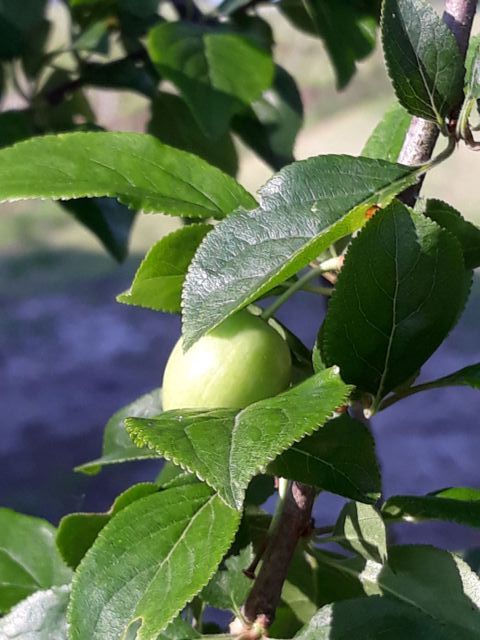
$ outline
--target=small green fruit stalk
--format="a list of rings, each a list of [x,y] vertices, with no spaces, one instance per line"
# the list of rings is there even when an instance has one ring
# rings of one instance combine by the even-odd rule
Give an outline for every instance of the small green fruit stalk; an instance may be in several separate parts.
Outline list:
[[[261,318],[243,310],[232,316],[199,340],[184,354],[181,339],[176,344],[167,363],[163,381],[163,410],[193,408],[230,408],[239,409],[259,400],[276,395],[286,389],[290,385],[292,364],[289,347],[278,331]]]

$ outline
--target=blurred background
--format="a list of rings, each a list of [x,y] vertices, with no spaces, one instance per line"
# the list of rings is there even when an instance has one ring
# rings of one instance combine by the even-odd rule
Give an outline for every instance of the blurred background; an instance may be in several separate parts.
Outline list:
[[[151,244],[178,225],[178,221],[159,215],[138,216],[133,230],[130,257],[120,266],[107,254],[94,237],[52,202],[28,202],[1,206],[0,219],[0,476],[0,504],[28,513],[43,516],[55,522],[68,511],[105,510],[120,491],[136,481],[151,478],[158,465],[133,463],[103,470],[99,476],[91,478],[73,472],[73,467],[99,456],[105,422],[118,409],[161,383],[164,364],[180,332],[179,318],[115,303],[115,296],[127,288],[142,257]],[[420,494],[447,486],[480,486],[480,393],[466,388],[433,391],[413,397],[375,417],[372,424],[383,469],[385,496],[397,493]],[[380,48],[362,64],[346,90],[337,93],[330,63],[321,42],[295,30],[273,9],[260,11],[274,28],[277,61],[293,75],[300,87],[305,107],[305,125],[296,144],[296,159],[327,153],[359,154],[367,136],[393,99]],[[461,148],[450,160],[428,176],[423,193],[442,198],[459,209],[470,220],[480,225],[480,156]],[[437,377],[480,360],[480,283],[477,277],[464,318],[423,370],[422,379]],[[88,97],[97,112],[99,123],[113,130],[142,131],[148,118],[147,100],[129,93],[88,89]],[[480,533],[453,525],[400,525],[394,533],[400,541],[431,542],[453,549],[480,545]],[[321,300],[304,293],[280,311],[279,317],[311,347],[323,313]],[[241,159],[239,181],[254,193],[273,172],[237,141]],[[339,502],[326,494],[318,500],[317,516],[319,523],[330,524],[336,517]],[[61,42],[66,28],[66,15],[60,3],[52,2],[48,10],[55,25],[54,38]],[[2,111],[23,106],[20,99],[8,91],[2,102]]]

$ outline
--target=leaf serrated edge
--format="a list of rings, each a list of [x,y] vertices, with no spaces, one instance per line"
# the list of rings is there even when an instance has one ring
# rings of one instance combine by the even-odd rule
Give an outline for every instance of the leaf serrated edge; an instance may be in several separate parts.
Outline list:
[[[386,165],[394,165],[403,167],[407,170],[404,176],[400,177],[374,193],[350,209],[327,229],[316,235],[289,257],[287,264],[295,261],[297,257],[327,234],[338,225],[353,217],[359,212],[381,202],[385,208],[395,197],[399,191],[415,184],[419,176],[428,170],[427,166],[421,165],[413,167],[383,160],[367,158],[370,162],[375,163],[379,166]],[[267,292],[272,281],[284,267],[285,263],[273,274],[262,281],[261,285],[257,287],[255,292],[251,294],[227,314],[206,330],[202,330],[201,335],[187,338],[185,318],[189,315],[190,305],[187,299],[185,284],[188,280],[192,270],[196,265],[196,260],[199,253],[203,248],[208,236],[219,231],[216,225],[210,233],[206,235],[200,244],[187,270],[181,296],[182,334],[183,350],[188,350],[199,338],[215,328],[232,315],[256,300],[260,292]],[[297,166],[301,163],[312,163],[318,156],[294,162],[281,170],[276,174],[259,190],[260,198],[260,206],[250,209],[239,207],[232,212],[229,217],[241,213],[251,214],[256,211],[264,210],[263,205],[262,190],[272,183],[279,175],[288,173],[293,165]],[[347,154],[328,154],[328,157],[351,159],[355,157]],[[362,228],[367,220],[358,229]]]
[[[292,446],[321,429],[326,423],[342,414],[334,412],[328,414],[321,419],[310,429],[299,436],[291,440],[289,445],[277,448],[267,459],[264,464],[258,467],[250,477],[245,487],[239,492],[234,492],[232,482],[232,495],[237,509],[242,509],[246,491],[248,486],[248,482],[260,472],[264,472],[267,466],[277,457]],[[334,365],[330,368],[329,375],[329,381],[341,381],[340,374],[340,370],[338,366]],[[354,385],[345,385],[345,392],[342,396],[338,407],[347,401],[355,387]],[[249,405],[252,407],[256,405]],[[240,415],[238,413],[237,419]]]
[[[181,468],[184,471],[197,477],[202,482],[208,485],[228,507],[236,509],[235,504],[230,503],[220,493],[219,489],[212,484],[209,480],[205,478],[198,472],[193,469],[173,455],[165,452],[160,453],[152,443],[147,442],[134,424],[129,423],[130,420],[138,420],[149,421],[155,419],[141,418],[127,418],[125,421],[125,427],[132,441],[136,446],[150,449],[155,452],[158,457],[166,460]]]
[[[72,592],[69,601],[66,614],[67,622],[67,630],[71,625],[71,617],[75,599],[74,596],[74,588],[78,579],[79,571],[83,565],[95,551],[95,544],[89,548],[77,567],[74,573],[71,585],[68,585]],[[140,498],[130,505],[113,516],[107,524],[102,529],[99,533],[96,541],[105,537],[105,534],[109,529],[117,516],[131,506],[143,500],[151,498],[154,494]],[[240,521],[240,514],[228,504],[233,513],[237,513],[237,526],[235,530],[228,540],[228,546],[226,546],[226,551],[231,545],[237,532]],[[208,583],[217,570],[224,553],[211,573],[206,581],[194,595],[200,592]],[[120,640],[124,639],[132,623],[138,620],[144,620],[141,616],[129,620]],[[220,497],[216,491],[214,492],[195,514],[197,514],[202,510],[216,497]],[[165,625],[161,628],[160,633],[168,626],[184,607],[185,602],[171,617]],[[160,486],[157,493],[161,493],[161,488]],[[67,633],[68,637],[70,637],[70,633]],[[179,487],[173,487],[172,490]]]
[[[237,525],[231,536],[227,539],[228,543],[225,544],[225,551],[219,559],[214,569],[210,573],[205,581],[201,585],[197,591],[193,594],[192,598],[203,590],[210,581],[217,571],[222,559],[232,544],[239,528],[241,519],[240,518],[241,514],[237,511],[227,504],[227,505],[236,516]],[[142,632],[143,623],[144,618],[140,616],[129,622],[121,640],[125,640],[126,633],[133,622],[140,620],[143,621],[137,632],[137,640],[150,640],[150,638],[143,637]],[[159,630],[159,633],[166,629],[171,622],[177,617],[187,603],[184,603],[170,618],[166,624]],[[216,490],[215,492],[197,513],[207,506],[213,499],[217,497],[220,499],[226,504]]]

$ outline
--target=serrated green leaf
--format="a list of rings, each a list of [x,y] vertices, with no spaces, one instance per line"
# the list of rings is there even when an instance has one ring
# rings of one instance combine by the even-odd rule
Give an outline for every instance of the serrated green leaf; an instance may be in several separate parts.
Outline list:
[[[179,229],[169,234],[153,245],[142,262],[136,273],[130,289],[116,297],[119,302],[148,308],[164,312],[179,313],[181,309],[181,296],[183,284],[188,267],[198,247],[205,236],[213,227],[207,224],[192,224]]]
[[[386,112],[370,136],[362,151],[361,155],[366,157],[386,160],[390,162],[396,162],[398,158],[404,142],[406,134],[411,123],[412,117],[401,104],[395,102]]]
[[[416,172],[414,168],[372,159],[329,155],[294,163],[278,173],[260,190],[261,206],[253,211],[239,211],[214,228],[202,244],[192,262],[185,282],[183,296],[184,344],[187,349],[205,333],[219,324],[233,313],[256,299],[296,273],[336,241],[360,228],[365,222],[364,212],[373,204],[386,204],[399,192],[416,181]]]
[[[373,51],[376,40],[376,29],[380,8],[380,0],[358,0],[354,2],[347,0],[283,0],[280,4],[281,10],[296,27],[311,34],[319,37],[323,40],[336,72],[338,89],[344,88],[356,71],[356,61],[360,61]]]
[[[67,630],[66,613],[70,592],[70,587],[66,585],[46,590],[38,591],[29,597],[23,600],[12,609],[9,614],[0,620],[0,639],[5,640],[67,640]]]
[[[316,486],[324,490],[356,500],[369,503],[374,502],[379,498],[381,489],[380,473],[376,457],[374,440],[367,426],[345,414],[326,424],[321,430],[293,445],[269,465],[268,470],[272,474]]]
[[[316,552],[315,556],[323,562],[359,579],[364,586],[366,593],[383,598],[371,597],[347,602],[338,611],[343,613],[342,617],[333,615],[339,605],[324,610],[325,633],[338,633],[338,638],[348,640],[353,633],[356,640],[381,640],[385,637],[404,640],[406,632],[412,632],[414,638],[421,637],[430,640],[442,639],[475,640],[480,628],[480,580],[462,559],[443,550],[424,545],[390,546],[388,553],[388,565],[382,565],[370,560],[360,564],[347,560],[337,560],[331,556]],[[298,635],[303,640],[337,637],[337,635],[320,635],[321,627],[317,627],[317,635]],[[375,614],[376,606],[370,611],[370,602],[381,602],[380,613]],[[348,616],[349,602],[356,602],[352,616]],[[368,612],[368,617],[364,618],[362,611]],[[393,612],[385,616],[384,610]]]
[[[272,87],[265,92],[260,99],[256,100],[249,109],[235,116],[232,122],[232,128],[248,146],[274,169],[277,170],[294,161],[293,151],[296,137],[303,123],[303,107],[301,97],[294,80],[281,66],[276,66],[275,76]]]
[[[411,114],[442,124],[444,120],[461,99],[463,90],[464,69],[459,49],[454,36],[447,26],[429,3],[424,0],[384,0],[382,19],[382,33],[385,58],[395,91],[400,102]]]
[[[198,482],[198,480],[195,475],[185,471],[180,467],[175,465],[169,461],[165,461],[163,466],[155,481],[162,489],[166,489],[187,484]]]
[[[422,496],[413,496],[403,495],[393,496],[386,501],[382,508],[382,512],[388,519],[403,520],[411,522],[426,520],[441,520],[452,521],[464,525],[475,527],[480,527],[480,490],[469,488],[449,488]]]
[[[0,151],[0,202],[37,198],[68,199],[97,196],[112,196],[131,208],[180,216],[221,218],[240,206],[255,207],[254,199],[233,179],[195,156],[163,144],[155,138],[146,134],[101,132],[77,132],[30,139]]]
[[[131,461],[159,457],[149,449],[141,449],[134,446],[125,429],[125,418],[132,416],[139,417],[153,417],[158,415],[162,412],[161,395],[161,389],[154,389],[118,411],[110,419],[105,427],[103,444],[101,457],[92,461],[79,466],[75,470],[91,475],[98,473],[103,466]]]
[[[419,202],[419,210],[428,217],[455,236],[461,245],[464,257],[466,267],[470,269],[476,268],[480,266],[480,228],[464,219],[460,213],[452,206],[440,200],[434,199],[429,199]]]
[[[294,442],[321,427],[338,407],[344,403],[351,389],[341,381],[336,368],[332,368],[311,377],[301,384],[275,397],[257,402],[239,412],[234,410],[222,409],[206,411],[190,410],[178,410],[165,412],[155,420],[133,418],[126,421],[126,427],[133,441],[140,446],[149,446],[159,454],[197,475],[215,489],[227,504],[241,510],[246,489],[251,479],[275,457]]]
[[[123,204],[111,198],[82,198],[74,200],[61,202],[62,207],[72,215],[82,224],[95,234],[102,244],[117,261],[121,262],[127,257],[130,233],[136,214]]]
[[[347,549],[358,554],[367,560],[371,560],[384,564],[387,559],[387,545],[385,524],[380,514],[372,505],[368,505],[357,502],[349,502],[342,510],[334,530],[334,539]]]
[[[204,134],[185,101],[181,97],[160,91],[152,102],[151,120],[148,124],[148,132],[156,136],[163,142],[177,148],[181,149],[199,156],[228,174],[235,176],[238,168],[238,156],[231,135],[227,133],[222,134],[213,144],[211,139]]]
[[[65,562],[74,569],[76,568],[101,531],[111,519],[115,515],[134,501],[159,490],[158,485],[151,483],[141,483],[131,487],[117,497],[109,511],[105,513],[72,513],[62,518],[59,524],[56,537],[56,544]]]
[[[398,201],[378,212],[351,244],[331,300],[320,338],[322,342],[322,354],[327,364],[338,363],[345,380],[372,394],[374,411],[385,395],[412,376],[438,347],[455,324],[466,301],[466,273],[460,246],[454,237],[427,218],[411,211]]]
[[[71,579],[71,571],[65,564],[55,546],[55,528],[46,521],[42,519],[17,513],[9,509],[0,508],[0,613],[4,613],[23,599],[35,592],[68,583]]]
[[[201,593],[201,598],[207,603],[216,608],[226,610],[232,610],[237,616],[241,616],[241,608],[245,601],[252,586],[252,580],[245,575],[244,572],[252,562],[254,555],[250,546],[241,551],[239,555],[230,556],[225,562],[225,567],[219,570]]]
[[[239,514],[227,505],[204,484],[199,483],[167,490],[139,499],[116,515],[103,530],[76,571],[68,615],[70,627],[70,640],[118,640],[132,623],[141,622],[136,640],[149,640],[159,634],[179,612],[208,582],[231,543],[239,523]]]
[[[184,22],[166,22],[153,28],[149,34],[148,47],[150,57],[162,76],[168,79],[176,85],[206,135],[212,138],[217,138],[227,130],[232,116],[258,98],[272,83],[274,71],[273,63],[270,53],[259,47],[252,41],[221,26],[214,27]]]

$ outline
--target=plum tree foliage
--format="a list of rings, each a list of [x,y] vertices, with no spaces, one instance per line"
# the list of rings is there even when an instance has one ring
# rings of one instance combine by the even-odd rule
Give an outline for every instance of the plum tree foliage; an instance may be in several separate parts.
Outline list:
[[[0,509],[0,640],[185,640],[196,638],[331,640],[478,639],[480,635],[480,579],[474,553],[464,556],[426,545],[391,545],[389,530],[394,523],[439,520],[480,528],[480,488],[453,487],[425,495],[384,495],[373,437],[366,421],[410,395],[448,386],[480,387],[480,362],[419,385],[415,381],[422,367],[456,325],[468,300],[474,269],[480,266],[480,230],[445,201],[419,198],[422,179],[462,144],[475,149],[475,114],[480,94],[478,38],[468,42],[476,1],[448,0],[445,22],[427,0],[225,0],[219,5],[185,0],[64,0],[60,5],[69,25],[65,41],[52,40],[52,15],[45,0],[0,0],[1,91],[17,91],[25,106],[0,115],[0,202],[51,197],[93,233],[117,261],[127,256],[129,230],[138,212],[178,216],[184,225],[154,243],[119,302],[182,316],[182,336],[166,368],[163,397],[157,388],[123,408],[107,423],[101,456],[76,470],[96,474],[103,466],[145,459],[158,460],[158,477],[125,490],[106,513],[73,513],[58,524]],[[267,20],[272,11],[279,11],[295,28],[322,39],[341,89],[381,38],[386,64],[397,98],[366,143],[361,156],[326,155],[295,162],[294,143],[303,119],[302,101],[294,79],[273,59],[275,34]],[[147,100],[150,116],[145,134],[101,130],[86,90],[93,87],[140,94]],[[312,350],[273,318],[278,308],[300,290],[325,297],[326,314]],[[240,139],[276,172],[256,194],[251,194],[236,180]],[[335,524],[311,522],[313,502],[323,490],[345,500]],[[210,608],[231,612],[230,627],[211,622]],[[263,504],[273,493],[277,496],[274,516]],[[431,158],[437,136],[443,142]],[[152,372],[152,388],[161,373]]]

